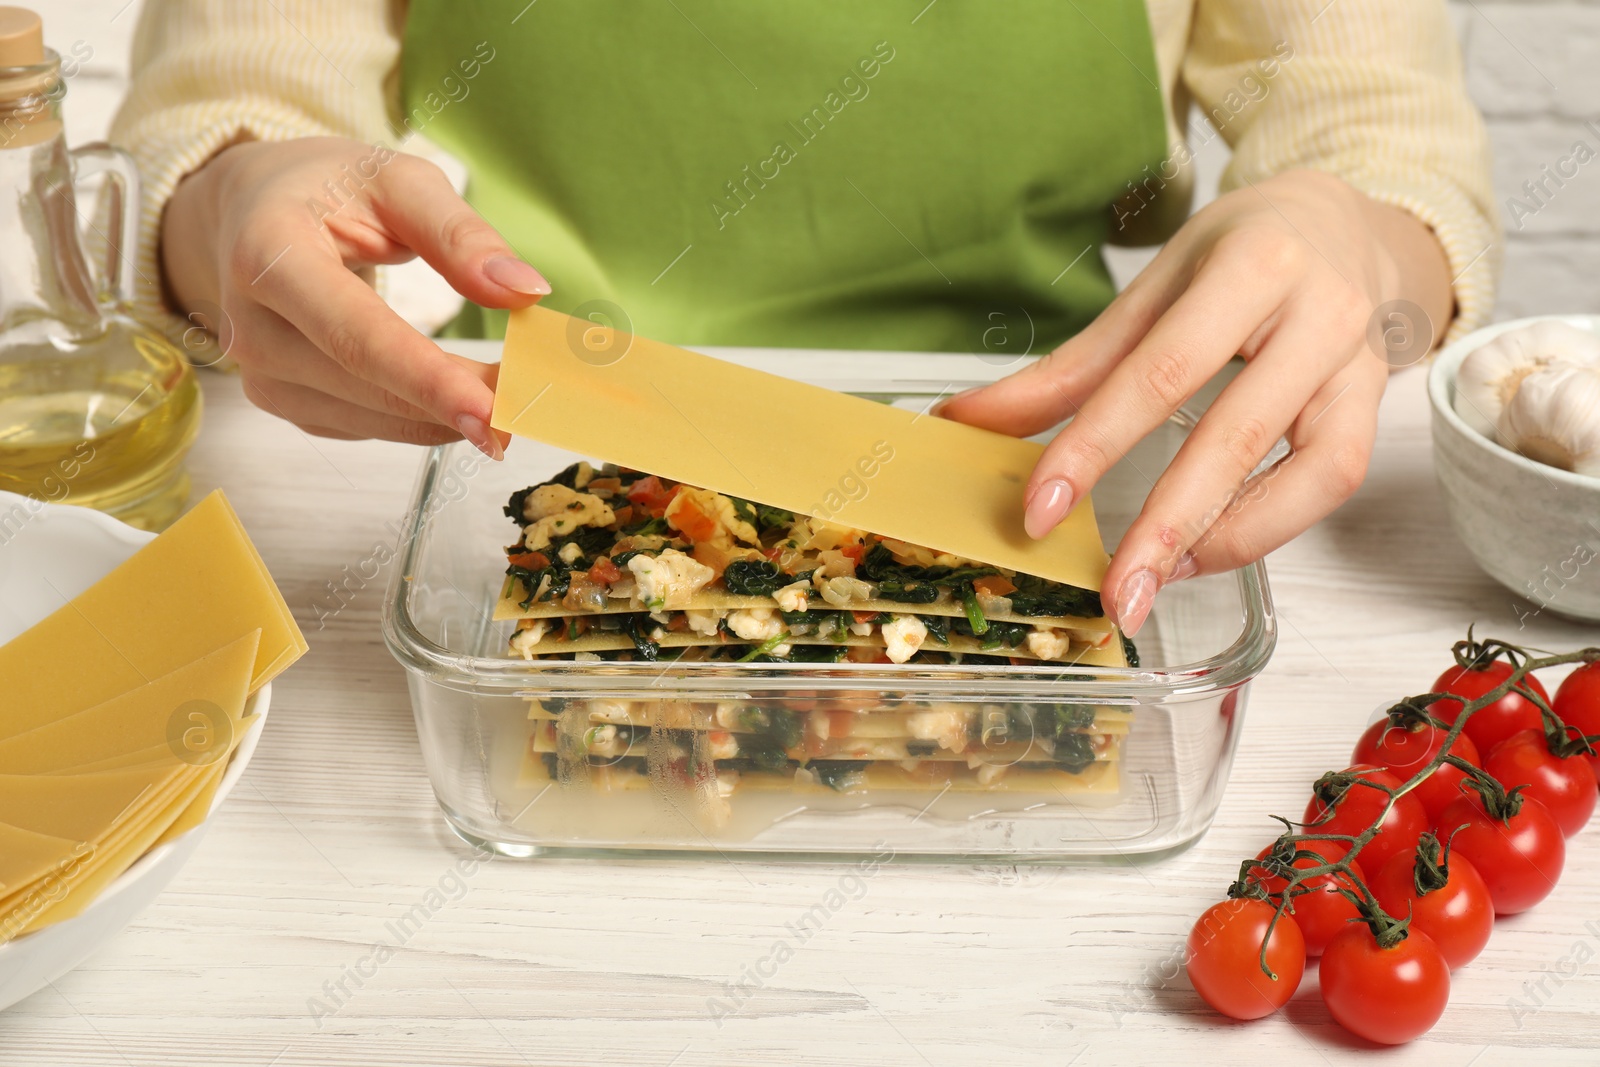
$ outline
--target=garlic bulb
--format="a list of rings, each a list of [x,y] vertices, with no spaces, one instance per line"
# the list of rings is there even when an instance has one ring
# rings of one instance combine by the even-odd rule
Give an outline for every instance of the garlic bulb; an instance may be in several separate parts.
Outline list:
[[[1600,365],[1581,365],[1561,361],[1527,374],[1501,413],[1497,435],[1501,444],[1537,461],[1576,473],[1600,476]]]
[[[1600,335],[1556,320],[1547,320],[1501,334],[1466,356],[1458,369],[1453,407],[1457,414],[1470,426],[1485,436],[1494,437],[1503,411],[1514,395],[1523,379],[1536,370],[1558,361],[1583,366],[1600,367]]]

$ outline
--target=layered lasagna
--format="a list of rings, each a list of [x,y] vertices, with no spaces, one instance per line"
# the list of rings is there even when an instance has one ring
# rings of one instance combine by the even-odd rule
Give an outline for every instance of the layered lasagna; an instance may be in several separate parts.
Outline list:
[[[517,528],[494,618],[515,621],[507,652],[526,659],[904,664],[1137,665],[1135,649],[1103,614],[1098,593],[636,471],[576,463],[549,480],[514,493],[504,510]],[[610,789],[648,788],[664,776],[720,799],[747,788],[847,792],[866,790],[1114,791],[1118,751],[1128,728],[1128,713],[1113,708],[1063,704],[902,703],[885,693],[820,689],[815,700],[716,702],[585,700],[533,702],[527,776],[585,781]]]

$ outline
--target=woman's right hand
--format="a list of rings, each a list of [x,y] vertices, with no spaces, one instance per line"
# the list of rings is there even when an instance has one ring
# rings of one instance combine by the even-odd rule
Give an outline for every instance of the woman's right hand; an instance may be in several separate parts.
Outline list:
[[[246,142],[225,149],[179,184],[162,219],[160,256],[169,296],[185,311],[218,306],[232,339],[228,352],[240,369],[247,398],[313,434],[347,439],[379,438],[431,445],[464,437],[492,458],[500,459],[504,441],[488,427],[497,367],[446,353],[392,311],[369,284],[374,266],[422,257],[467,299],[491,308],[523,308],[551,291],[548,284],[456,192],[438,166],[414,156],[339,138],[307,138],[281,142]]]

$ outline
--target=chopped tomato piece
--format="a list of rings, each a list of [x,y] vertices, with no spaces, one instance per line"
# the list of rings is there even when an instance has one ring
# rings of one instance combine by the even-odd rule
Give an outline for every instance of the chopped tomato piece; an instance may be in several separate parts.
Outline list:
[[[763,550],[762,555],[766,557],[769,561],[776,561],[783,555],[784,549],[778,546],[774,546]]]
[[[632,505],[622,505],[624,506],[614,508],[615,523],[619,526],[629,525],[634,519],[634,509]]]
[[[681,613],[674,613],[668,625],[668,630],[675,632],[682,632],[689,630],[689,622],[687,616]]]
[[[628,490],[627,497],[634,504],[645,509],[654,517],[660,517],[677,492],[678,487],[666,488],[657,476],[650,475],[635,482]]]
[[[840,550],[843,555],[859,563],[865,554],[866,548],[864,543],[857,542],[841,546]]]
[[[512,554],[508,558],[508,562],[512,565],[521,567],[531,570],[539,570],[550,566],[550,560],[544,553],[536,551]]]
[[[621,571],[609,557],[600,557],[591,568],[588,573],[589,580],[595,584],[608,585],[619,580],[623,576]]]
[[[616,477],[593,478],[585,488],[586,491],[601,490],[608,490],[613,492],[620,491],[621,487],[620,479]]]
[[[687,496],[677,496],[670,503],[664,512],[670,525],[683,533],[693,542],[711,541],[715,538],[718,528],[716,521],[710,516],[706,515],[692,498]]]
[[[853,620],[857,623],[870,623],[879,613],[875,611],[852,611]]]
[[[978,578],[972,583],[976,591],[992,597],[1004,596],[1016,591],[1017,586],[1008,579],[1000,575]]]
[[[855,722],[855,714],[848,711],[828,711],[830,739],[834,739],[851,736]]]

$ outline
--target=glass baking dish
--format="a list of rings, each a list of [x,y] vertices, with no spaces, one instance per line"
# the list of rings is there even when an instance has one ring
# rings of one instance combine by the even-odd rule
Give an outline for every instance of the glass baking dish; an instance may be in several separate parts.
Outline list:
[[[386,643],[406,669],[422,752],[432,784],[451,828],[471,844],[519,857],[584,854],[736,856],[797,859],[870,855],[975,862],[1108,861],[1165,856],[1189,846],[1207,829],[1218,807],[1240,731],[1249,686],[1272,652],[1276,630],[1263,566],[1181,582],[1163,592],[1138,639],[1139,668],[1037,665],[529,661],[504,654],[513,623],[489,618],[503,579],[503,548],[515,531],[500,509],[513,491],[546,479],[580,457],[519,438],[502,464],[489,463],[463,443],[428,450],[399,536],[398,563],[382,612]],[[742,789],[728,797],[663,776],[655,759],[615,762],[586,754],[582,774],[552,774],[555,757],[532,752],[541,729],[547,742],[572,709],[621,708],[656,716],[657,738],[680,737],[689,745],[728,714],[803,723],[831,710],[955,711],[972,722],[1003,725],[971,734],[973,747],[1020,742],[1003,724],[1037,722],[1039,714],[1082,714],[1127,724],[1113,761],[1092,763],[1070,787],[1010,787],[1005,791],[944,789],[928,785],[830,789],[809,778],[795,788]],[[998,378],[1007,368],[979,356],[707,349],[715,356],[920,411],[942,396]],[[1114,546],[1194,425],[1182,412],[1141,442],[1093,491],[1107,547]]]

